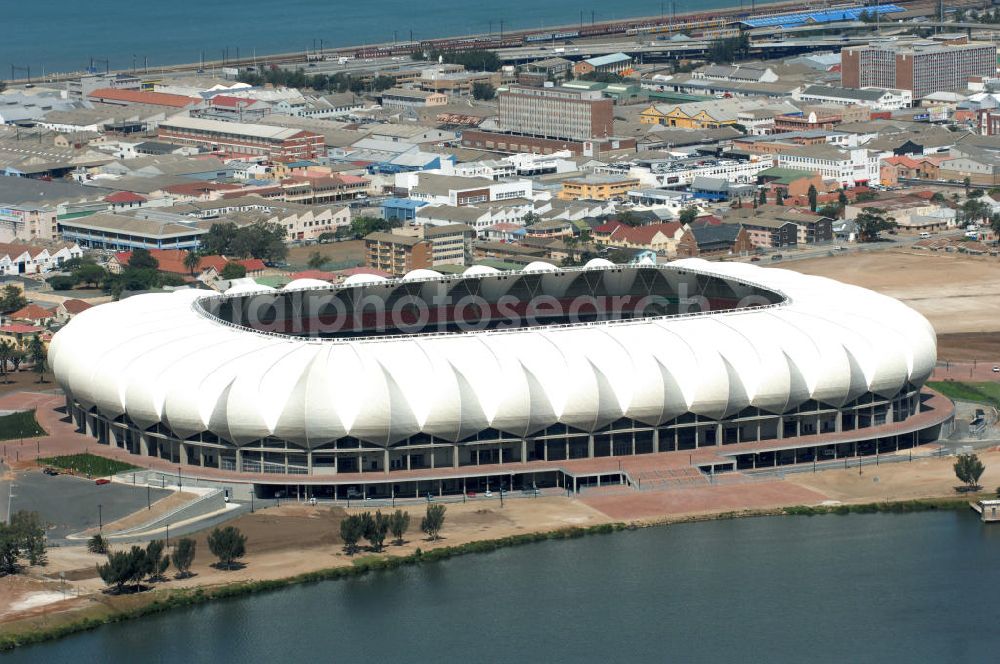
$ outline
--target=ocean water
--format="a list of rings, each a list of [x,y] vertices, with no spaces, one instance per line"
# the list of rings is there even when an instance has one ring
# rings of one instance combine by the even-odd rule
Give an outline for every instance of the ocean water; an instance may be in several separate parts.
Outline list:
[[[4,664],[129,662],[204,663],[303,662],[539,662],[554,663],[609,662],[928,663],[997,662],[1000,633],[995,627],[996,588],[1000,586],[1000,525],[985,526],[969,511],[938,513],[756,518],[686,524],[529,545],[343,580],[304,585],[116,624],[1,655]]]
[[[323,40],[324,48],[394,40],[420,39],[494,31],[514,29],[533,29],[591,21],[592,11],[596,21],[667,13],[740,5],[740,0],[681,0],[676,2],[652,0],[619,0],[615,3],[562,0],[511,0],[491,3],[450,0],[376,0],[369,2],[338,0],[217,0],[210,2],[183,0],[140,2],[133,0],[51,0],[41,3],[5,0],[0,11],[0,79],[12,78],[11,66],[30,67],[32,77],[55,71],[82,71],[93,63],[100,69],[108,59],[111,69],[149,66],[198,62],[204,53],[205,60],[221,59],[223,50],[228,47],[230,57],[265,54],[311,49]],[[15,79],[25,74],[17,69]]]

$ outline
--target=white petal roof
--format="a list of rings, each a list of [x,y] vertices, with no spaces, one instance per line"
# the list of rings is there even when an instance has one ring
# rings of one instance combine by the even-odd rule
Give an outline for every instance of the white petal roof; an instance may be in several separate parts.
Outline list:
[[[749,406],[777,414],[811,399],[839,406],[868,391],[888,396],[910,383],[921,384],[929,377],[937,357],[934,329],[921,315],[892,298],[826,279],[774,268],[688,259],[656,268],[672,284],[681,270],[744,280],[738,288],[758,287],[783,293],[785,301],[770,307],[593,324],[403,337],[307,339],[260,333],[220,322],[206,315],[195,301],[221,296],[192,290],[142,295],[92,308],[76,316],[52,341],[49,357],[57,380],[79,403],[113,417],[125,414],[142,428],[161,422],[182,437],[208,431],[239,444],[274,435],[305,446],[317,446],[346,435],[386,446],[421,431],[454,442],[489,427],[522,437],[556,423],[593,431],[625,416],[655,426],[688,411],[712,418],[730,417]],[[565,270],[548,265],[535,279],[547,280],[547,292],[563,293],[580,271],[611,284],[630,284],[635,274],[597,262],[589,269]],[[486,292],[505,277],[474,271]],[[406,276],[423,279],[437,274],[423,269]]]

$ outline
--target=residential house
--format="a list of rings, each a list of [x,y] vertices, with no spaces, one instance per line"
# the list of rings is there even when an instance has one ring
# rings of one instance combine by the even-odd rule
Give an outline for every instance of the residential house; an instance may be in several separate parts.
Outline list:
[[[683,233],[677,244],[676,253],[678,258],[735,255],[748,255],[754,251],[754,247],[746,230],[739,224],[724,224],[691,224]]]

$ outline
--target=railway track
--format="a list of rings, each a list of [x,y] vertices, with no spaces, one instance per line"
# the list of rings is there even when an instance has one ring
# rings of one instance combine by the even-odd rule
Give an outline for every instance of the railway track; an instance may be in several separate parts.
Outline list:
[[[787,1],[764,4],[751,10],[741,7],[678,14],[673,16],[653,16],[586,24],[566,25],[543,30],[517,30],[499,34],[483,34],[400,43],[385,43],[329,49],[318,52],[300,51],[273,55],[160,66],[143,70],[143,75],[176,74],[228,67],[241,68],[252,66],[283,66],[307,63],[311,61],[344,57],[369,59],[378,57],[407,56],[417,51],[514,48],[570,39],[640,35],[652,32],[685,32],[700,31],[708,35],[726,36],[740,19],[801,11],[874,4],[874,1],[859,2],[828,2],[821,6],[814,2]],[[7,82],[12,85],[22,85],[37,82],[65,82],[89,73],[80,71],[48,75],[41,79],[18,79]],[[900,0],[894,3],[911,11],[923,11],[932,15],[936,7],[934,0]],[[949,8],[967,8],[983,6],[983,0],[950,0]],[[139,70],[112,70],[108,73],[139,73]]]

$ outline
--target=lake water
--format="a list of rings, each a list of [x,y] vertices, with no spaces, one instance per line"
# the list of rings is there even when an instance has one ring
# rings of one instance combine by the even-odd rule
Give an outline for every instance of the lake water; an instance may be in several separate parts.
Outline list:
[[[40,4],[11,0],[4,3],[0,15],[0,79],[11,78],[11,65],[30,67],[33,77],[51,71],[80,71],[89,66],[92,58],[109,60],[111,69],[126,69],[148,57],[149,66],[198,62],[203,52],[206,60],[221,59],[225,47],[234,58],[238,47],[242,56],[311,49],[323,38],[325,47],[392,41],[395,33],[398,40],[419,39],[484,32],[499,31],[502,20],[506,29],[529,29],[576,23],[591,20],[592,10],[597,21],[658,14],[670,11],[671,3],[652,0],[619,0],[615,3],[518,0],[491,3],[448,0],[377,0],[371,3],[340,0],[241,0],[142,2],[131,0],[50,0]],[[681,0],[675,3],[677,12],[739,5],[739,0]]]
[[[353,579],[315,584],[184,610],[111,626],[0,656],[1,662],[241,662],[733,662],[996,662],[1000,648],[995,616],[1000,578],[1000,526],[983,527],[973,514],[959,513],[761,518],[688,524],[530,545]]]

